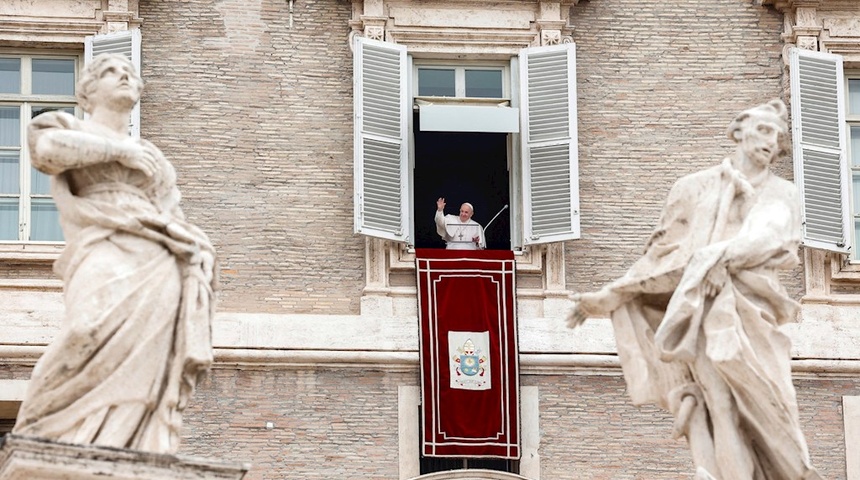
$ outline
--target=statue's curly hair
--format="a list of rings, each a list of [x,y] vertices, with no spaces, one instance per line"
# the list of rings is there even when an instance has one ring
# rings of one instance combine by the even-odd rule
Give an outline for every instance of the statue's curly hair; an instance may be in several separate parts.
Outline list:
[[[737,132],[742,129],[745,121],[751,117],[766,117],[776,123],[779,128],[778,144],[780,149],[776,156],[778,158],[791,152],[791,144],[789,136],[788,121],[788,112],[785,103],[779,99],[774,99],[766,103],[746,110],[737,115],[730,124],[727,129],[727,135],[733,142],[738,142]]]

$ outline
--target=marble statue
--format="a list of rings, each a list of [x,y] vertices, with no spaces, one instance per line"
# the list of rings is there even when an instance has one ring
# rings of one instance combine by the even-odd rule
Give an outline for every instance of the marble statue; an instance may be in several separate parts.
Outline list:
[[[771,172],[770,165],[788,149],[787,111],[783,101],[775,100],[739,113],[726,132],[737,145],[735,152],[718,165],[680,178],[671,189],[658,224],[647,243],[643,256],[620,278],[595,292],[575,294],[567,325],[574,329],[588,317],[610,316],[615,334],[618,352],[629,394],[634,404],[654,403],[674,414],[674,437],[686,436],[699,479],[738,480],[788,480],[821,478],[812,466],[800,424],[790,367],[790,338],[779,329],[782,324],[796,321],[799,305],[788,295],[778,279],[778,271],[797,266],[800,232],[799,196],[794,185]]]
[[[141,96],[143,84],[131,63],[123,55],[103,54],[94,59],[84,70],[77,89],[79,106],[90,115],[85,121],[59,110],[34,117],[28,128],[28,143],[34,168],[52,176],[51,188],[67,245],[53,267],[64,283],[65,316],[59,333],[35,366],[13,433],[68,443],[105,446],[159,453],[175,453],[178,447],[181,416],[197,383],[212,363],[211,330],[215,285],[215,252],[205,233],[186,220],[180,207],[175,170],[159,149],[149,142],[128,136],[130,112]]]

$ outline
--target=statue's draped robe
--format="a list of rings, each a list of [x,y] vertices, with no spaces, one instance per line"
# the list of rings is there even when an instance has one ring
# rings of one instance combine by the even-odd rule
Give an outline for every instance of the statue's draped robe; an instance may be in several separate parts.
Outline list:
[[[214,252],[205,234],[183,218],[173,168],[153,144],[138,140],[157,159],[157,170],[152,178],[114,162],[73,169],[54,175],[51,185],[67,244],[54,269],[64,282],[65,317],[60,332],[37,363],[13,433],[74,443],[93,444],[171,454],[178,448],[181,414],[199,378],[212,362],[211,333],[214,280]],[[30,124],[29,139],[32,152],[41,135],[59,129],[86,131],[93,128],[65,113],[53,112],[39,116]],[[34,154],[34,165],[40,168],[40,158]]]
[[[677,410],[678,395],[701,376],[715,372],[730,392],[733,411],[738,415],[740,434],[751,446],[756,479],[801,479],[810,466],[807,448],[801,432],[790,368],[790,339],[777,328],[784,323],[796,321],[798,304],[787,295],[777,278],[777,271],[796,266],[800,231],[799,206],[795,185],[770,173],[758,185],[752,185],[726,160],[721,165],[681,178],[671,190],[657,229],[653,232],[644,254],[624,276],[606,287],[630,300],[610,314],[628,390],[635,404],[655,403],[673,412]],[[729,270],[714,299],[706,297],[705,279],[710,270],[728,262]],[[730,414],[707,406],[709,416]],[[726,422],[713,422],[712,429],[725,428]],[[735,480],[715,472],[709,472],[722,480]],[[704,392],[705,404],[709,402],[708,392]],[[719,441],[719,432],[710,432]]]

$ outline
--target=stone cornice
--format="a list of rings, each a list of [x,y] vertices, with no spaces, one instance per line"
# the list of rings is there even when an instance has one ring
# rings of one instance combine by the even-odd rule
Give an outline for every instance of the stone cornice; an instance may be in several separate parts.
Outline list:
[[[473,54],[496,55],[500,58],[508,58],[524,47],[572,42],[572,28],[568,23],[569,7],[578,3],[578,0],[493,1],[491,6],[480,0],[434,1],[396,0],[353,0],[353,17],[349,22],[351,34],[406,45],[412,53],[424,54],[428,57],[443,58]],[[488,9],[493,13],[482,13]]]
[[[4,9],[0,17],[0,38],[5,45],[14,46],[19,45],[55,47],[59,45],[80,48],[87,36],[137,28],[143,21],[138,15],[136,2],[108,2],[101,0],[79,0],[60,16],[48,2],[33,2],[19,14],[19,9]]]
[[[392,372],[418,373],[419,359],[417,351],[353,351],[317,350],[249,349],[216,348],[214,369],[259,369],[263,370],[280,369],[298,370],[315,369],[345,369],[374,370]],[[554,375],[571,373],[618,376],[622,374],[617,354],[549,354],[521,353],[519,362],[522,374],[533,375]],[[860,374],[860,360],[842,359],[795,359],[791,361],[793,376],[801,378],[855,376]],[[46,346],[0,346],[0,364],[32,366],[44,352]]]
[[[98,33],[103,26],[104,22],[90,19],[72,20],[51,20],[40,18],[14,17],[0,16],[0,38],[10,41],[31,42],[70,43],[83,43],[84,37]]]
[[[788,59],[785,53],[789,47],[840,54],[846,62],[860,62],[860,22],[857,18],[857,0],[751,0],[754,5],[771,7],[784,15],[784,29],[781,36],[785,45],[784,60],[788,65]]]

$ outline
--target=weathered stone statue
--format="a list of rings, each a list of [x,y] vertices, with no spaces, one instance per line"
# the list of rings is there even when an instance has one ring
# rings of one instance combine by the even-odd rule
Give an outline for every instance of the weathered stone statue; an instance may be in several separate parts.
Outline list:
[[[787,149],[787,112],[783,101],[775,100],[740,113],[730,124],[727,135],[738,144],[736,151],[719,165],[681,178],[671,190],[657,227],[647,243],[644,254],[624,276],[594,293],[573,294],[574,305],[568,318],[568,327],[575,328],[590,316],[611,316],[619,355],[630,396],[635,404],[655,403],[673,413],[675,437],[686,436],[697,468],[696,479],[743,480],[769,480],[820,479],[811,464],[800,424],[790,368],[790,340],[778,327],[797,318],[798,304],[788,296],[778,280],[778,270],[793,268],[798,262],[800,228],[799,199],[794,185],[770,172],[770,165]]]
[[[129,114],[142,93],[143,83],[130,62],[122,55],[100,55],[86,67],[77,89],[80,105],[90,116],[85,121],[63,112],[48,112],[33,119],[27,132],[33,166],[52,177],[52,191],[67,244],[54,269],[63,280],[66,315],[60,333],[37,363],[13,433],[64,442],[125,448],[160,453],[174,453],[178,448],[181,415],[199,379],[212,362],[211,325],[214,303],[215,253],[205,233],[186,221],[180,208],[174,168],[153,144],[128,137]]]

